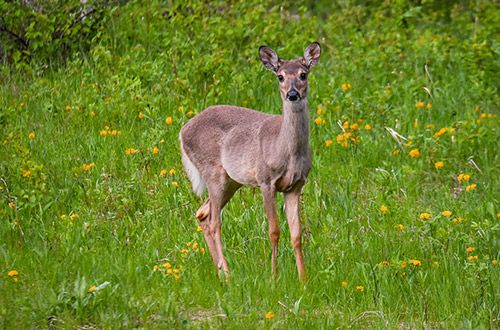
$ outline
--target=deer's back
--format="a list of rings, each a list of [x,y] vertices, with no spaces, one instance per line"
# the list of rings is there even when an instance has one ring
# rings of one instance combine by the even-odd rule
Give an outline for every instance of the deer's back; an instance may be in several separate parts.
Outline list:
[[[262,126],[269,121],[279,120],[280,116],[268,114],[246,108],[224,105],[220,105],[207,108],[187,123],[181,130],[181,136],[183,147],[193,163],[200,169],[204,177],[203,171],[219,166],[223,167],[230,177],[239,183],[252,186],[257,185],[255,174],[259,156],[260,146],[259,136]]]

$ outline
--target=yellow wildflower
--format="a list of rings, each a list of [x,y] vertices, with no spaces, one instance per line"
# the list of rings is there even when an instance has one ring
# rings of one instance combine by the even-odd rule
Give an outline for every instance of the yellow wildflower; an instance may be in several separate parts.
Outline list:
[[[410,156],[413,158],[418,157],[420,157],[420,153],[418,149],[412,149],[410,152]]]
[[[166,120],[166,124],[168,125],[172,124],[172,117],[167,117]]]
[[[130,148],[126,150],[126,154],[129,155],[134,155],[136,151],[134,148]]]
[[[91,111],[90,115],[91,113],[91,116],[94,116],[95,118],[96,115],[94,111]]]
[[[30,138],[28,139],[34,139],[35,137],[35,133],[30,133],[28,137]]]
[[[326,146],[328,147],[334,142],[331,140],[327,140],[326,142]]]
[[[475,251],[475,248],[473,247],[468,247],[467,250],[467,252],[471,252]]]
[[[168,263],[164,263],[162,266],[162,267],[167,268],[171,268],[171,264],[167,262]]]
[[[318,116],[320,116],[322,112],[322,109],[319,107],[318,106],[317,112]]]
[[[176,187],[179,187],[178,183],[174,181],[172,181],[171,184],[172,185]]]
[[[387,212],[388,208],[384,205],[383,204],[380,208],[381,211],[385,214]]]
[[[463,179],[464,177],[464,174],[459,174],[457,178],[457,179],[460,183]]]
[[[273,313],[269,312],[266,314],[266,319],[270,319],[274,318],[275,315]]]
[[[71,220],[75,219],[73,218],[78,218],[79,216],[79,215],[75,213],[70,216]]]
[[[430,109],[432,106],[429,102],[426,107],[428,109]]]
[[[66,215],[64,214],[60,216],[61,219],[65,219],[66,217]]]
[[[441,214],[444,216],[448,217],[449,216],[453,213],[449,211],[443,211]]]
[[[478,257],[476,256],[470,256],[467,258],[471,263],[472,261],[473,260],[478,260]]]
[[[154,265],[153,270],[155,271],[159,268],[158,265]]]
[[[362,286],[356,286],[356,291],[364,291],[364,287]]]
[[[167,170],[163,169],[162,171],[161,169],[160,175],[166,175],[167,174]]]
[[[496,260],[492,260],[492,262],[494,265],[498,265],[498,261]]]
[[[463,178],[465,181],[469,181],[470,179],[470,175],[466,174],[463,176]]]
[[[347,282],[344,281],[341,283],[344,288],[347,287]]]
[[[175,169],[171,169],[169,172],[170,175],[175,175],[176,173]]]
[[[68,105],[64,108],[67,110],[70,110],[71,108],[72,107]]]
[[[200,232],[203,230],[201,226],[197,226],[197,231]]]
[[[89,288],[89,292],[93,292],[96,288],[96,286],[93,286]]]
[[[411,263],[415,266],[420,266],[422,265],[420,261],[418,260],[410,260],[410,264]]]
[[[193,116],[194,114],[194,112],[190,110],[191,111],[188,111],[187,115],[189,118]]]
[[[426,213],[421,213],[419,217],[421,220],[428,219],[430,218],[430,214]]]
[[[140,119],[144,118],[143,114],[141,113],[143,112],[139,112],[138,116]]]
[[[400,229],[402,232],[404,230],[404,226],[401,224],[396,225],[395,227]]]
[[[153,154],[157,154],[159,151],[159,149],[155,146],[152,151]]]
[[[371,131],[371,126],[367,124],[365,125],[365,129],[369,131],[370,129]]]
[[[322,119],[319,117],[318,116],[315,120],[315,123],[319,125],[321,123]]]
[[[13,270],[9,272],[8,275],[9,276],[11,277],[16,276],[20,273],[17,272],[19,271]]]
[[[166,273],[169,274],[173,273],[172,272],[172,269],[167,269]]]
[[[442,161],[438,161],[440,162],[435,163],[435,168],[437,169],[442,168],[444,167],[444,163]]]

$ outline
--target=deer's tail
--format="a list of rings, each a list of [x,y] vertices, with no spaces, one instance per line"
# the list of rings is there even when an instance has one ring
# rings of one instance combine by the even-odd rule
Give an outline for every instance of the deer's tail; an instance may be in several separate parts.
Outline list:
[[[201,175],[199,171],[196,167],[192,162],[187,154],[184,149],[182,141],[182,137],[180,134],[180,144],[181,148],[182,160],[184,167],[191,181],[193,190],[198,196],[202,196],[206,188],[206,184]]]

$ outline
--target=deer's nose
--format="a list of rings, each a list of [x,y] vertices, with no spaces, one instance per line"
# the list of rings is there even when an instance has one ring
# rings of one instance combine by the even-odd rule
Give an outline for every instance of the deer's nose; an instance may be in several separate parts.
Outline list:
[[[300,95],[298,91],[294,90],[292,90],[287,93],[287,99],[290,101],[296,101],[300,99]]]

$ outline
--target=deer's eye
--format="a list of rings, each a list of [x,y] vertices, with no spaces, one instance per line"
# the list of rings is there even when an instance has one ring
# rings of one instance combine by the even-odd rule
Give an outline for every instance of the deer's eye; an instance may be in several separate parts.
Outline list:
[[[282,82],[284,81],[284,77],[282,75],[278,75],[278,79],[281,83]]]
[[[300,77],[301,80],[305,80],[307,77],[308,76],[304,73],[302,73],[301,72]]]

